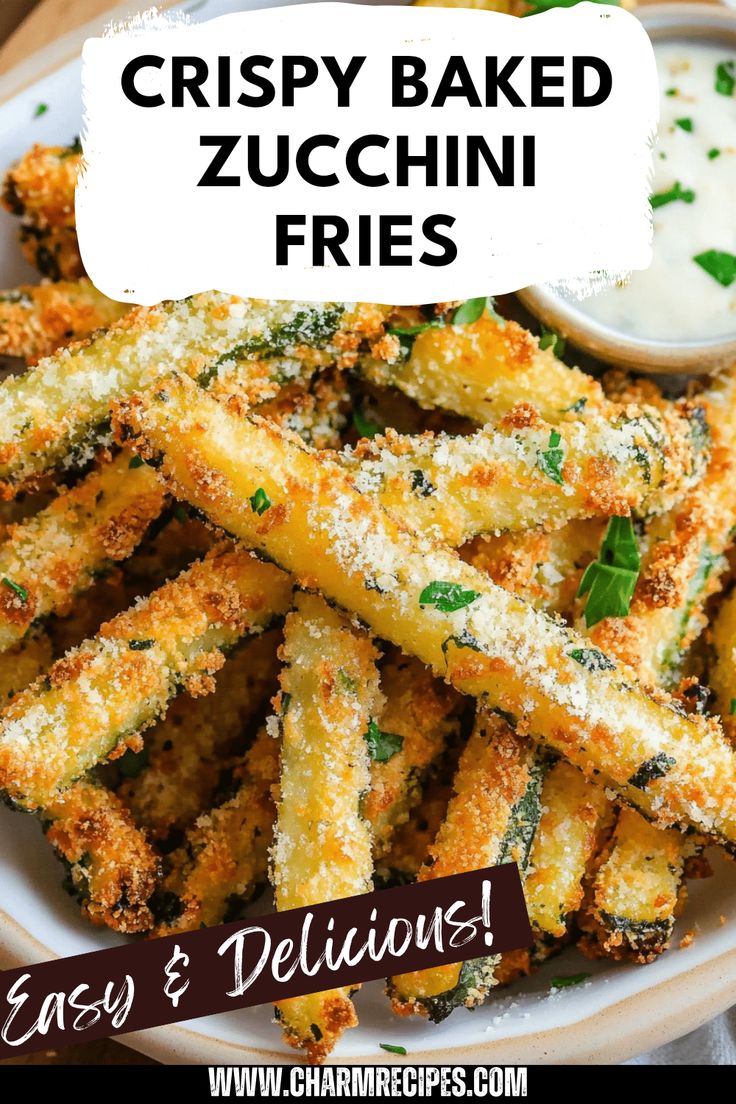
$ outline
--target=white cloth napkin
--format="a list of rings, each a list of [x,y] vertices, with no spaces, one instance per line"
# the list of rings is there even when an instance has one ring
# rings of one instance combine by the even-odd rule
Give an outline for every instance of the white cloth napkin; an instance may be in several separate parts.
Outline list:
[[[736,1005],[730,1010],[710,1021],[698,1029],[666,1045],[631,1059],[625,1064],[684,1065],[688,1064],[705,1065],[727,1065],[736,1064]]]

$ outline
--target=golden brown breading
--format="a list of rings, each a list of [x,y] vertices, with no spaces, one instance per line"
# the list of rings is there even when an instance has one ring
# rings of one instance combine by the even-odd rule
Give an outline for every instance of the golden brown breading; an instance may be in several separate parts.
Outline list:
[[[0,355],[24,358],[29,365],[71,342],[88,337],[96,331],[107,328],[130,310],[129,305],[117,303],[108,299],[86,279],[35,286],[23,286],[14,291],[0,292]]]

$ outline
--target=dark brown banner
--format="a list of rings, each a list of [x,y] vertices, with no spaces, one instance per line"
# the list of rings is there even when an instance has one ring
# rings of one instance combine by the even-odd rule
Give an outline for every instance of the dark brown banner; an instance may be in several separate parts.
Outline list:
[[[478,958],[531,945],[532,938],[517,865],[506,865],[366,894],[316,906],[247,919],[202,930],[56,960],[0,973],[0,1058],[129,1032],[439,965]]]

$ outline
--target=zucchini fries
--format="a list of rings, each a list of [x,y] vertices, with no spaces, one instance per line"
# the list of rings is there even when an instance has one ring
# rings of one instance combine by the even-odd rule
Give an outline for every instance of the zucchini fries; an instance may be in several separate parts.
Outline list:
[[[376,651],[370,640],[316,595],[299,594],[285,624],[279,710],[282,744],[277,822],[272,857],[272,878],[278,911],[320,903],[370,891],[373,866],[371,828],[361,811],[361,794],[368,789],[370,778],[369,746],[376,758],[376,740],[369,737],[371,721],[380,708]],[[337,989],[279,1001],[275,1010],[287,1043],[306,1052],[311,1061],[322,1061],[345,1029],[358,1023],[348,988]]]
[[[129,309],[128,305],[119,304],[106,298],[86,278],[73,282],[27,286],[0,293],[0,356],[21,357],[30,365],[75,341],[87,338],[96,331],[106,329],[121,318]]]
[[[288,438],[276,427],[255,419],[238,419],[184,376],[173,375],[153,390],[117,408],[117,432],[158,465],[172,492],[205,512],[214,523],[293,573],[304,587],[320,588],[327,597],[359,616],[375,633],[416,656],[460,690],[514,716],[522,730],[589,773],[596,772],[626,800],[664,826],[682,822],[732,846],[736,843],[736,759],[715,719],[684,716],[672,701],[649,697],[619,665],[575,633],[535,611],[442,548],[404,530],[371,496],[360,492],[340,468]],[[262,512],[242,507],[253,498],[266,507]]]

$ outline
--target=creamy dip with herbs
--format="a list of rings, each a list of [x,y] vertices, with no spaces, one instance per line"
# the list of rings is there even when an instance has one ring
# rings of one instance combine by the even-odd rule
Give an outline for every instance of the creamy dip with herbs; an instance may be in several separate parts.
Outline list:
[[[660,83],[661,115],[654,157],[653,206],[653,264],[646,270],[633,273],[627,285],[611,287],[577,304],[586,314],[618,331],[646,338],[673,340],[701,340],[736,333],[736,49],[716,45],[674,41],[654,45]]]

